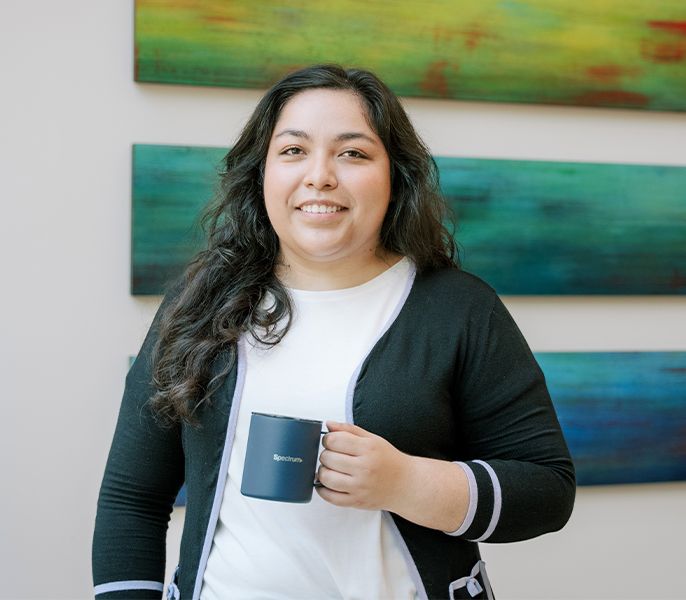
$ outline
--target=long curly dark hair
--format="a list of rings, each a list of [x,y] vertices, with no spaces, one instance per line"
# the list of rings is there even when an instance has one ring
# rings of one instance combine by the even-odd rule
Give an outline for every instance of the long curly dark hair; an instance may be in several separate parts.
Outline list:
[[[453,237],[444,224],[448,217],[447,208],[439,190],[437,169],[429,150],[418,136],[397,97],[373,73],[358,69],[346,70],[336,65],[317,65],[294,72],[276,83],[261,99],[235,144],[224,158],[217,195],[204,212],[202,223],[207,235],[207,248],[198,254],[189,265],[173,293],[168,295],[158,317],[158,335],[152,358],[153,380],[156,390],[151,400],[152,408],[166,421],[195,423],[198,407],[207,404],[232,367],[239,338],[248,331],[267,345],[276,345],[288,331],[292,312],[288,291],[275,275],[279,251],[279,241],[269,221],[263,195],[263,178],[267,153],[273,131],[282,109],[291,98],[302,91],[320,88],[349,91],[357,95],[367,110],[369,124],[382,141],[390,159],[392,199],[382,225],[380,240],[384,250],[411,258],[419,272],[447,266],[458,267],[457,250]],[[264,300],[268,294],[273,300],[266,309]],[[218,356],[226,352],[229,360],[217,361]]]

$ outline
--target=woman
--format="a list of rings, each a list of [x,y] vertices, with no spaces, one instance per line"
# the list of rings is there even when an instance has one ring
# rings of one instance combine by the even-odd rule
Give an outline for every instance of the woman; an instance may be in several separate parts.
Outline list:
[[[183,598],[432,598],[493,597],[476,542],[518,541],[562,528],[571,513],[575,491],[574,470],[541,373],[520,332],[491,287],[458,269],[453,239],[443,226],[444,211],[435,165],[396,97],[370,72],[318,65],[289,75],[265,94],[228,156],[216,205],[208,214],[208,245],[164,301],[127,380],[121,411],[100,494],[93,554],[97,598],[153,598],[162,590],[166,528],[174,497],[185,480],[188,498],[179,569],[169,595]],[[322,484],[310,504],[296,505],[247,498],[239,492],[250,412],[267,412],[328,421],[318,475]]]

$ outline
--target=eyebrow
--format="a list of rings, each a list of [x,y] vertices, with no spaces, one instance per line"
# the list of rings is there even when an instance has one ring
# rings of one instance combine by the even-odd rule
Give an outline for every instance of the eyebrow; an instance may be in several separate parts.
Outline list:
[[[378,145],[378,141],[362,132],[346,132],[339,134],[335,137],[335,141],[337,142],[361,139],[365,140],[373,144]],[[311,136],[306,132],[302,130],[292,129],[286,129],[275,135],[275,139],[280,137],[289,135],[295,137],[310,140]]]

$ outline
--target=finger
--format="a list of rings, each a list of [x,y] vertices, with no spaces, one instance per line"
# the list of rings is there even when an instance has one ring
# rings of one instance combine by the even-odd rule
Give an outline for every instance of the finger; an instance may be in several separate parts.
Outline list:
[[[322,440],[322,444],[324,448],[335,452],[352,456],[357,456],[363,453],[366,440],[349,432],[338,431],[327,433]]]
[[[317,472],[317,479],[322,485],[331,490],[339,492],[349,492],[352,487],[352,476],[327,468],[321,464]]]
[[[326,426],[329,431],[345,431],[361,437],[372,437],[375,435],[370,432],[360,427],[350,423],[341,422],[333,421],[326,421]]]
[[[331,504],[341,507],[347,507],[354,506],[350,494],[338,492],[324,487],[318,487],[316,490],[320,497]]]
[[[319,456],[319,460],[322,465],[334,471],[348,475],[352,475],[355,469],[356,461],[357,463],[356,457],[349,455],[329,450],[323,450]]]

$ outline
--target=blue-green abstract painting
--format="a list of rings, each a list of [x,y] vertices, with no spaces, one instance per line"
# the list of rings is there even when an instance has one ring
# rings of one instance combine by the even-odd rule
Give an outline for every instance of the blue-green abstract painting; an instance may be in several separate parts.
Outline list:
[[[579,486],[678,481],[686,481],[686,352],[540,352],[535,355],[542,369],[576,468],[577,482]],[[183,486],[174,505],[185,505],[187,491]]]
[[[537,353],[536,357],[543,371],[576,467],[578,485],[612,484],[686,480],[686,352],[570,352],[566,353]]]

